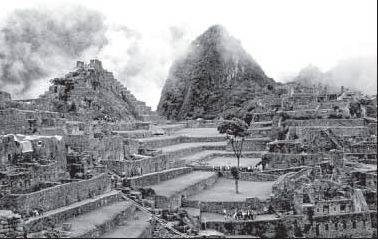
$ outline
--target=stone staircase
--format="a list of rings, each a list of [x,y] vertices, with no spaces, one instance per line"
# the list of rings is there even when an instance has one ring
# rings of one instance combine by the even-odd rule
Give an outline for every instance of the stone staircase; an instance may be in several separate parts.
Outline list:
[[[91,198],[60,208],[47,212],[40,216],[28,219],[25,223],[25,228],[28,238],[41,238],[45,232],[59,232],[59,237],[68,238],[109,238],[114,237],[123,238],[127,238],[131,236],[136,237],[151,237],[150,232],[151,226],[149,222],[149,217],[136,211],[137,209],[133,203],[125,200],[119,191],[114,190],[107,193]]]
[[[214,172],[202,171],[193,171],[193,172],[162,182],[158,184],[145,186],[152,189],[155,191],[155,207],[159,208],[168,209],[176,209],[180,207],[182,199],[193,195],[198,193],[203,190],[215,184],[218,178],[218,174]]]

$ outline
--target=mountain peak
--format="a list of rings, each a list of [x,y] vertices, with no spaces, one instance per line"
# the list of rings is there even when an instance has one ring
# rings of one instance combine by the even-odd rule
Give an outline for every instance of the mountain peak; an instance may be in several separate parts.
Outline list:
[[[191,46],[187,54],[173,63],[163,89],[158,109],[161,114],[169,119],[194,119],[199,117],[211,119],[216,117],[222,112],[230,107],[240,104],[246,100],[253,98],[254,94],[275,82],[267,77],[261,68],[243,48],[241,42],[228,34],[225,28],[220,25],[214,25],[209,28],[192,42]]]

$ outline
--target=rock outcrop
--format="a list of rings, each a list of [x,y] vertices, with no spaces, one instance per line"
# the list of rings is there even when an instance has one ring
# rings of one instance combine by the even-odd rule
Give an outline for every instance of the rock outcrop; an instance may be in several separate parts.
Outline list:
[[[253,99],[256,93],[270,92],[274,87],[275,83],[273,79],[268,78],[262,69],[244,49],[239,41],[228,34],[224,27],[217,25],[211,27],[191,43],[185,56],[175,61],[170,70],[169,75],[165,83],[158,108],[158,112],[169,119],[189,119],[202,118],[211,119],[217,117],[220,113],[233,106],[239,106],[247,100]]]

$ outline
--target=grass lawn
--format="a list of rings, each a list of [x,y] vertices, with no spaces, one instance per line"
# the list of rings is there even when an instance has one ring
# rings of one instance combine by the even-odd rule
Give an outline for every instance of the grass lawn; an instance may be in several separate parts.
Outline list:
[[[239,181],[239,194],[235,194],[235,180],[231,179],[220,178],[211,188],[205,190],[200,193],[193,196],[188,199],[206,202],[207,201],[215,202],[218,201],[244,201],[248,198],[252,197],[256,197],[262,200],[269,198],[272,191],[272,186],[274,182],[259,182],[243,181]]]

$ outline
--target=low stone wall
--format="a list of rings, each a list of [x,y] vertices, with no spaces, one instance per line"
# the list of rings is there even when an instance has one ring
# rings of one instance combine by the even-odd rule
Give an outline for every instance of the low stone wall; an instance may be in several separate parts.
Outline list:
[[[178,176],[192,172],[192,168],[188,167],[185,167],[181,168],[171,169],[159,172],[151,173],[140,176],[132,177],[127,179],[127,186],[134,187],[132,188],[140,187],[157,184],[161,182],[161,181],[165,181],[171,179],[172,179]]]
[[[144,138],[151,137],[153,136],[153,132],[149,130],[136,130],[132,131],[114,131],[114,133],[118,134],[124,138]]]
[[[264,170],[277,169],[283,169],[302,166],[311,166],[314,164],[320,163],[322,161],[322,157],[318,154],[293,154],[273,153],[265,153],[262,158],[265,163],[266,163],[265,168]]]
[[[108,123],[109,128],[113,131],[122,131],[141,130],[148,130],[150,125],[148,122],[144,122],[137,121],[133,122],[122,122],[112,123]]]
[[[183,143],[202,142],[220,142],[225,141],[225,137],[223,136],[207,137],[197,137],[177,136],[165,136],[167,137],[163,137],[148,139],[143,139],[139,140],[140,147],[143,147],[149,149],[155,149],[167,146],[179,144]]]
[[[11,211],[7,210],[0,210],[0,238],[25,238],[24,225],[24,223],[19,214],[15,214]]]
[[[182,203],[182,207],[200,208],[201,212],[209,212],[214,213],[223,214],[224,209],[225,210],[233,212],[237,209],[245,211],[252,209],[256,211],[262,211],[264,207],[268,207],[269,203],[266,201],[261,201],[257,198],[248,198],[244,201],[235,201],[231,202],[219,201],[211,201],[213,202],[207,201],[201,201],[201,202],[193,200],[184,200]]]
[[[268,174],[281,175],[291,172],[297,172],[303,169],[305,167],[290,167],[292,168],[278,169],[274,169],[264,170],[263,173]]]
[[[257,172],[239,172],[239,176],[241,181],[248,181],[259,182],[274,181],[278,179],[278,175],[268,174]],[[230,179],[234,179],[231,173],[231,171],[221,171],[220,173],[222,177]]]
[[[71,204],[106,192],[110,190],[110,177],[106,174],[102,174],[92,178],[92,179],[62,184],[35,192],[27,194],[9,194],[3,201],[4,206],[8,209],[24,214],[28,214],[35,209],[42,209],[43,211],[47,211],[66,206]]]
[[[249,138],[245,139],[243,147],[243,151],[264,151],[267,149],[266,144],[270,142],[271,140],[268,138],[256,138],[248,139]],[[232,150],[232,147],[230,143],[227,143],[227,148],[228,150]]]
[[[185,199],[186,198],[199,192],[208,187],[213,185],[218,179],[218,175],[214,175],[210,177],[188,187],[178,192],[177,192],[171,196],[155,196],[155,207],[165,209],[169,209],[173,210],[178,208],[181,207],[182,203],[182,197],[183,195]]]
[[[167,136],[163,137],[160,137],[148,139],[143,139],[139,140],[139,143],[141,148],[154,149],[163,147],[171,145],[179,144],[183,142],[185,137],[181,136]]]
[[[364,126],[365,122],[364,119],[318,119],[298,120],[290,119],[285,121],[286,126],[343,126],[347,127]]]
[[[189,128],[216,128],[218,125],[218,121],[214,120],[189,120],[188,122],[187,120],[186,127]]]

